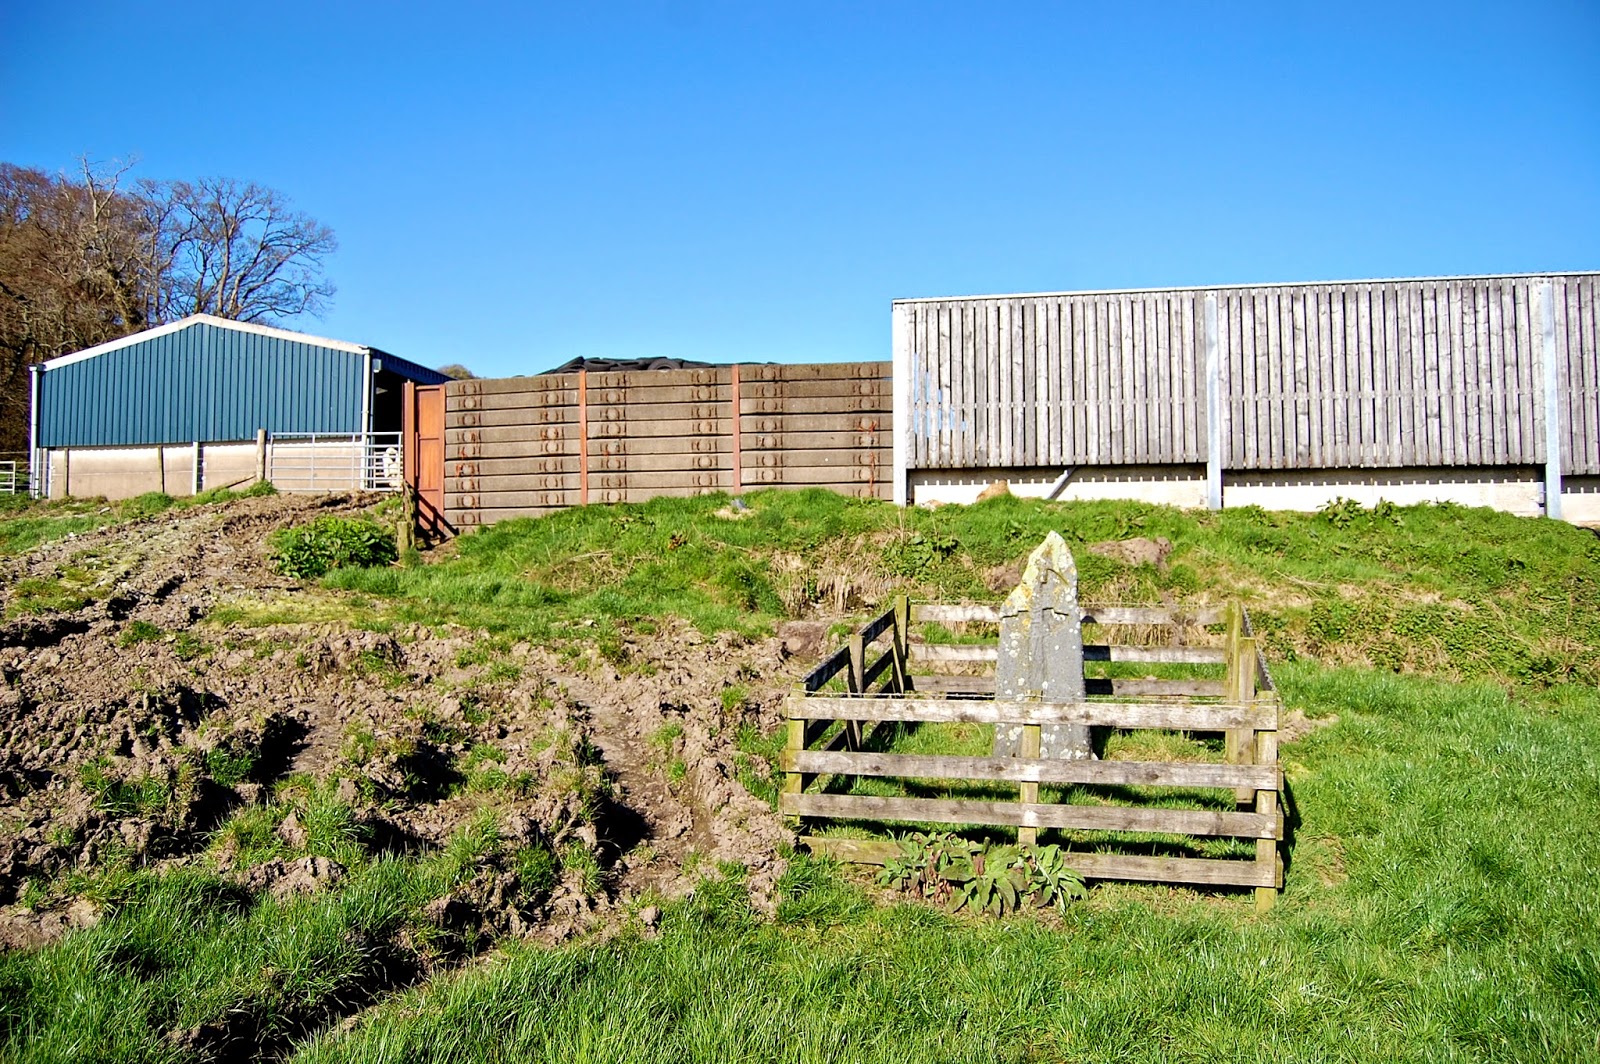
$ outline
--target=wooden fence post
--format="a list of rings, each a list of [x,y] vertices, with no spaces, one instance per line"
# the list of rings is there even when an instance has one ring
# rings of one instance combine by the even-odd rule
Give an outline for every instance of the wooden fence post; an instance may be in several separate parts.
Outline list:
[[[892,663],[894,682],[896,693],[903,694],[908,690],[908,655],[910,612],[909,595],[897,595],[894,601],[895,616],[894,621],[892,649],[893,656]]]
[[[1256,696],[1256,641],[1254,637],[1241,637],[1237,642],[1236,658],[1231,667],[1237,671],[1236,698],[1241,704],[1252,705]],[[1235,764],[1250,764],[1255,760],[1257,733],[1253,730],[1241,730],[1236,735],[1235,745],[1236,755]],[[1236,801],[1240,804],[1249,804],[1257,797],[1254,789],[1247,787],[1236,788]]]
[[[1275,903],[1281,883],[1281,867],[1278,854],[1279,839],[1256,839],[1256,863],[1272,870],[1273,886],[1258,886],[1255,891],[1256,911],[1264,912],[1271,909]],[[1277,742],[1276,721],[1273,730],[1256,732],[1255,755],[1256,763],[1275,766],[1277,762]],[[1255,792],[1255,812],[1279,819],[1277,790],[1262,789]]]
[[[858,630],[849,636],[849,661],[847,681],[847,688],[851,694],[860,695],[865,694],[865,641],[861,632]],[[845,723],[846,749],[853,751],[860,751],[862,744],[862,726],[860,721],[853,720]]]
[[[787,723],[787,738],[785,750],[785,774],[783,784],[783,793],[798,795],[804,791],[804,780],[802,774],[796,770],[795,757],[806,748],[807,721],[791,715]],[[802,819],[797,815],[785,817],[790,826],[798,829]],[[790,698],[802,697],[804,693],[804,686],[800,684]]]
[[[416,545],[418,524],[418,512],[416,492],[412,485],[403,483],[401,488],[402,510],[399,520],[398,535],[398,545],[402,553],[415,549]]]
[[[1022,758],[1029,759],[1040,758],[1042,730],[1039,724],[1025,724],[1022,728],[1019,753]],[[1019,788],[1019,801],[1024,805],[1037,804],[1039,785],[1035,782],[1023,782]],[[1017,840],[1020,845],[1029,846],[1035,845],[1037,840],[1037,828],[1024,826],[1018,828]]]
[[[1241,674],[1238,651],[1239,642],[1242,637],[1242,611],[1238,602],[1230,602],[1227,608],[1227,631],[1225,649],[1225,658],[1227,665],[1227,673],[1225,681],[1226,700],[1230,702],[1241,701]],[[1240,735],[1236,730],[1230,730],[1225,733],[1225,749],[1224,758],[1227,763],[1238,764]]]

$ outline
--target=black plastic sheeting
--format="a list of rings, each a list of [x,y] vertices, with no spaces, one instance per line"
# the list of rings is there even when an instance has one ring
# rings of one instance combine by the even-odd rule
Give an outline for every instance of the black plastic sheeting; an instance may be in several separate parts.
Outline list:
[[[595,372],[626,372],[660,370],[671,370],[712,367],[716,364],[699,361],[672,358],[604,359],[577,357],[555,368],[545,371],[539,375],[567,374],[585,370]]]

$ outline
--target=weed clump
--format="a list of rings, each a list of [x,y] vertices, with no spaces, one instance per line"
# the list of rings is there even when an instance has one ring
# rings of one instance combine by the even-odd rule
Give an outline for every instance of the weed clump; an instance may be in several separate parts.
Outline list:
[[[1053,905],[1063,912],[1070,901],[1088,896],[1082,877],[1069,867],[1059,846],[992,846],[988,843],[976,844],[947,833],[917,834],[897,840],[899,851],[886,865],[877,882],[947,905],[951,910],[1000,915],[1020,908]]]
[[[361,568],[393,564],[398,558],[394,533],[367,519],[324,515],[305,525],[278,531],[269,540],[270,553],[275,568],[286,575],[304,579],[315,579],[336,568],[352,567]]]

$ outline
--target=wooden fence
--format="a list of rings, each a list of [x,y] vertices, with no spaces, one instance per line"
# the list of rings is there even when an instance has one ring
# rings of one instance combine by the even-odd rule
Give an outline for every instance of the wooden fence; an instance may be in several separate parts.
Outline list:
[[[894,304],[895,371],[900,390],[902,470],[1209,463],[1219,470],[1324,469],[1362,467],[1549,465],[1556,474],[1600,474],[1600,274],[1585,273],[1146,291],[1076,293],[899,301]]]
[[[1014,828],[1021,842],[1033,843],[1040,829],[1091,834],[1093,850],[1070,852],[1069,863],[1087,878],[1255,887],[1258,908],[1270,908],[1283,881],[1279,842],[1285,837],[1276,746],[1280,701],[1242,609],[1204,611],[1192,616],[1154,608],[1085,609],[1083,624],[1145,637],[1144,643],[1111,642],[1085,645],[1085,661],[1199,664],[1216,667],[1217,678],[1172,680],[1087,678],[1088,699],[1074,704],[995,700],[993,677],[913,672],[919,665],[968,667],[996,661],[997,642],[940,644],[913,641],[914,624],[998,624],[998,610],[987,606],[912,605],[904,598],[851,635],[847,643],[804,678],[789,699],[781,812],[801,822],[837,820],[876,825],[954,824]],[[1221,762],[1039,759],[1040,726],[1077,723],[1098,728],[1220,733],[1223,737]],[[999,758],[896,753],[881,749],[882,722],[1022,724],[1024,756]],[[905,797],[841,793],[850,780],[858,778],[1016,783],[1017,801]],[[1127,851],[1161,849],[1166,844],[1128,839],[1128,834],[1254,839],[1250,858],[1171,856]],[[810,849],[846,860],[880,864],[896,852],[889,839],[866,840],[812,833],[802,837]],[[1041,802],[1039,785],[1069,786],[1087,793],[1093,804]],[[1195,646],[1189,641],[1221,622],[1228,626],[1224,646]],[[1223,810],[1192,792],[1218,788],[1231,792]],[[1149,793],[1164,793],[1201,808],[1150,805]]]
[[[530,516],[589,502],[639,502],[661,495],[690,495],[764,487],[822,487],[864,497],[890,498],[892,395],[888,363],[749,365],[661,371],[589,372],[454,382],[445,387],[445,509],[450,523],[465,529],[513,516]]]

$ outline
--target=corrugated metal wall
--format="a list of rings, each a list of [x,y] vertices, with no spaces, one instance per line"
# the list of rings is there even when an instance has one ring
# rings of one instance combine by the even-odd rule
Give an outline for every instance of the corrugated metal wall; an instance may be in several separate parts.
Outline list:
[[[1538,286],[1551,283],[1563,473],[1600,474],[1600,365],[1596,274],[1492,277],[898,301],[897,358],[910,369],[907,469],[985,469],[1077,465],[1153,465],[1206,462],[1208,431],[1205,318],[1208,295],[1217,299],[1217,359],[1223,467],[1235,470],[1542,464],[1546,454],[1546,412]]]
[[[358,354],[200,323],[44,372],[41,382],[39,446],[48,448],[248,440],[261,428],[280,433],[353,433],[361,430],[364,359]]]

